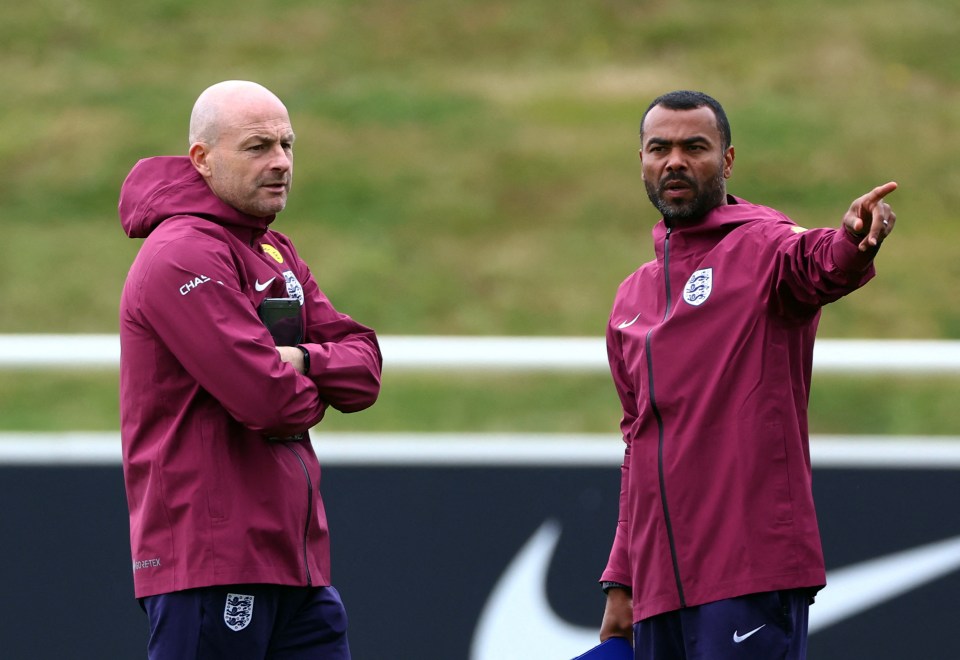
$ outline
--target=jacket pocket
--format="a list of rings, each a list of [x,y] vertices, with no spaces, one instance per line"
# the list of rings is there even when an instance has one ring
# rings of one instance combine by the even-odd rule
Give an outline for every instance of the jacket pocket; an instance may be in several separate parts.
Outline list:
[[[205,494],[208,512],[211,518],[218,520],[226,519],[223,497],[223,488],[222,465],[224,458],[222,444],[224,440],[222,434],[217,434],[214,428],[214,424],[209,420],[203,420],[200,426],[200,434],[202,450],[202,463],[199,473],[199,478],[203,480],[202,490]]]
[[[767,456],[768,466],[765,476],[767,484],[764,490],[769,494],[770,518],[774,524],[783,525],[788,525],[792,524],[794,516],[790,483],[786,437],[781,422],[765,424],[763,428],[764,433],[763,440],[768,452]],[[760,464],[758,471],[763,468]]]

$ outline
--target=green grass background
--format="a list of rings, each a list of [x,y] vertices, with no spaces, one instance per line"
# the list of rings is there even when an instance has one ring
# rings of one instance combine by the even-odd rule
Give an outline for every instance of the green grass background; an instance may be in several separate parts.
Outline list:
[[[953,0],[784,2],[504,0],[305,0],[230,2],[219,0],[37,0],[0,9],[0,61],[5,93],[0,106],[0,214],[6,250],[0,262],[0,332],[117,332],[117,299],[138,244],[120,231],[115,211],[119,185],[137,158],[185,152],[189,108],[206,85],[228,78],[256,79],[285,99],[297,134],[295,182],[289,205],[274,226],[290,235],[337,307],[386,334],[531,335],[601,336],[617,283],[652,254],[649,231],[658,218],[643,192],[636,155],[638,120],[652,97],[675,88],[703,89],[724,103],[731,120],[737,157],[730,192],[780,209],[805,226],[836,226],[851,199],[890,179],[902,186],[890,199],[898,215],[897,230],[878,259],[879,277],[865,289],[825,310],[820,337],[960,339],[960,263],[955,254],[960,236],[960,5]],[[382,398],[373,409],[353,416],[332,415],[324,424],[336,430],[488,430],[617,432],[618,405],[606,375],[393,374],[387,364]],[[959,433],[960,378],[815,377],[811,429],[821,433]],[[0,371],[0,429],[107,430],[118,428],[115,373]]]

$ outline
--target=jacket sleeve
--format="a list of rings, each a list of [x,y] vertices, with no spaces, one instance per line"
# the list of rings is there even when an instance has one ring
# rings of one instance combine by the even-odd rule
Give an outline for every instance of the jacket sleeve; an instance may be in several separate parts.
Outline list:
[[[306,312],[305,341],[302,345],[310,354],[309,376],[316,386],[322,399],[341,412],[355,412],[371,407],[378,397],[381,383],[382,358],[375,332],[371,329],[338,312],[319,288],[305,263],[298,258]]]
[[[238,269],[228,245],[214,237],[197,232],[174,240],[159,249],[150,262],[141,283],[139,301],[141,320],[157,337],[158,341],[197,382],[201,388],[220,403],[234,419],[249,428],[267,435],[291,435],[307,431],[324,417],[325,405],[315,384],[291,366],[281,361],[271,336],[259,319],[251,302],[240,288]]]
[[[638,415],[635,393],[626,370],[619,339],[613,331],[613,324],[609,323],[607,330],[607,346],[608,358],[612,375],[623,409],[623,417],[621,421],[621,430],[625,444],[624,460],[621,466],[621,482],[618,521],[613,543],[607,565],[601,576],[600,581],[612,581],[632,587],[632,572],[628,556],[629,539],[628,534],[629,524],[628,506],[629,496],[629,468],[631,444],[634,423]]]
[[[815,313],[821,306],[835,301],[862,286],[874,276],[873,258],[877,250],[864,253],[858,250],[858,240],[843,229],[818,229],[804,230],[794,225],[778,224],[779,235],[774,240],[777,248],[772,281],[773,301],[776,309],[782,316],[795,316]]]

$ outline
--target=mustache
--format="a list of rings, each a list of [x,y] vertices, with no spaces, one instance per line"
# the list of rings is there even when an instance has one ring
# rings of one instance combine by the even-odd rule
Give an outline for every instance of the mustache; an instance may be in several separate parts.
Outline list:
[[[664,190],[667,185],[674,182],[681,182],[693,188],[697,187],[695,179],[681,173],[672,173],[664,176],[659,183],[659,190]]]

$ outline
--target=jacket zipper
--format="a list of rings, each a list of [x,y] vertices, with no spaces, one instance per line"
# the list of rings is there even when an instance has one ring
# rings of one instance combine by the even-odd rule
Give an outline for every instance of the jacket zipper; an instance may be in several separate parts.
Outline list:
[[[306,586],[312,586],[312,580],[309,569],[307,547],[307,541],[310,522],[312,516],[313,500],[312,494],[313,494],[312,482],[305,462],[299,453],[288,443],[283,445],[295,455],[302,468],[306,479],[307,491],[307,513],[303,536],[302,548],[305,572],[306,574]]]
[[[670,548],[674,574],[681,607],[686,607],[684,593],[680,573],[676,546],[666,494],[665,477],[663,463],[664,442],[665,436],[663,420],[656,401],[654,385],[653,362],[651,348],[651,339],[654,328],[650,328],[645,338],[645,349],[648,366],[648,387],[651,406],[658,424],[658,472],[661,504],[665,520]],[[666,306],[664,315],[661,323],[666,321],[671,310],[672,300],[670,275],[669,270],[669,242],[672,229],[668,225],[664,245],[664,268],[666,296]]]

